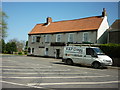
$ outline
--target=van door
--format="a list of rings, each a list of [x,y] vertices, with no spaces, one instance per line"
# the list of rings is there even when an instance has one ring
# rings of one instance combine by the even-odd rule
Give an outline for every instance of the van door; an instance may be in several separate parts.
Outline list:
[[[75,53],[74,56],[73,55],[72,59],[74,63],[83,64],[83,58],[84,50],[82,48],[80,53],[79,51],[76,55]]]
[[[94,53],[95,53],[93,49],[91,48],[86,48],[86,53],[83,58],[84,58],[84,62],[83,60],[84,64],[89,65],[93,64],[92,63],[95,59],[95,57],[93,57]]]
[[[82,64],[83,62],[83,57],[82,56],[84,55],[79,55],[81,56],[75,56],[71,57],[74,63]]]

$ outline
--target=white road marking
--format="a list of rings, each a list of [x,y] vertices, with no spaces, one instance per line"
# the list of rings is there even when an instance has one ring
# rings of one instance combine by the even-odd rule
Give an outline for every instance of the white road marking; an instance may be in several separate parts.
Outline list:
[[[52,67],[29,67],[17,66],[0,66],[0,68],[5,69],[10,68],[7,70],[12,69],[50,69]]]
[[[0,66],[1,68],[8,67],[8,68],[11,67],[19,67],[17,66]]]
[[[66,76],[68,77],[63,76],[59,77],[6,77],[2,76],[4,77],[1,76],[1,78],[7,78],[20,79],[42,79],[40,78],[45,79],[63,79],[76,78],[92,78],[105,77],[109,77],[109,75],[105,75],[107,76],[72,76],[70,77]]]
[[[11,68],[9,67],[13,68],[11,67],[15,68],[15,67],[23,69],[21,68],[27,68],[26,66],[14,66],[10,65],[12,66],[0,66],[0,68]],[[41,67],[37,66],[37,67],[32,66],[28,68],[47,68],[48,68],[48,69],[53,67],[51,66]]]
[[[46,75],[51,74],[55,74],[53,75],[60,74],[64,74],[62,75],[69,74],[74,74],[72,75],[79,74],[84,74],[88,72],[82,73],[60,73],[62,72],[58,73],[45,73],[41,72],[37,73],[30,73],[26,72],[26,73],[14,72],[16,73],[12,72],[14,73],[10,72],[4,72],[1,74],[14,74],[18,75],[16,74],[21,75],[22,73],[22,75],[26,74],[24,75],[28,74],[26,75],[33,74],[48,74]]]
[[[24,64],[31,65],[40,66],[46,67],[50,67],[51,66],[40,64],[33,64],[29,63],[31,64],[25,62]],[[19,62],[15,60],[3,60],[2,64],[3,63],[9,63],[14,62]],[[22,65],[24,65],[22,63],[18,63]],[[33,59],[32,57],[31,59]],[[20,58],[21,58],[21,57],[20,56]],[[4,61],[5,61],[6,62],[4,62]]]
[[[29,71],[37,71],[35,70],[42,71],[71,71],[69,70],[55,70],[47,68],[49,69],[47,70],[42,70],[34,68],[35,69],[28,69],[27,68],[25,69],[6,69],[2,68],[2,70],[15,71],[26,71],[26,70],[27,69],[28,72]]]
[[[83,84],[107,84],[116,83],[120,82],[120,81],[107,81],[105,82],[68,82],[56,83],[29,83],[27,84],[31,86],[38,85],[75,85],[80,84],[78,85]]]
[[[42,88],[44,87],[32,86],[30,85],[17,83],[5,81],[0,81],[0,82],[10,84],[14,85],[25,86],[35,88]]]

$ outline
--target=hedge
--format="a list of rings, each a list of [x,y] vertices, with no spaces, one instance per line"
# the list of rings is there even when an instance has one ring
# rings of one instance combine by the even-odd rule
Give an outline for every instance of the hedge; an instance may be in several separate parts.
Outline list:
[[[112,58],[120,58],[120,44],[101,44],[97,46],[104,52],[104,53]]]
[[[18,52],[18,55],[22,55],[22,52]]]

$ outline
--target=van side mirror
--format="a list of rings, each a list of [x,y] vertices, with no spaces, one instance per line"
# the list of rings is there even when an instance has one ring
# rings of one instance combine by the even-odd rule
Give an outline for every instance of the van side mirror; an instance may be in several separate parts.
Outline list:
[[[94,57],[98,58],[97,54],[94,54],[90,56]]]

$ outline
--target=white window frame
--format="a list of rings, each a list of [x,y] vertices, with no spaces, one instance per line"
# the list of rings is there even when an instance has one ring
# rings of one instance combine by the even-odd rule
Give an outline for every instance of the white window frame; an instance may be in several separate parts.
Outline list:
[[[49,35],[45,35],[45,42],[49,42],[50,40],[50,36]]]
[[[32,36],[32,42],[36,42],[36,36]]]
[[[87,32],[83,32],[83,40],[81,41],[85,42],[89,42],[89,33]]]
[[[61,34],[57,34],[56,37],[56,42],[61,42],[61,37],[62,35]]]
[[[74,33],[69,33],[68,36],[68,42],[74,42]]]

